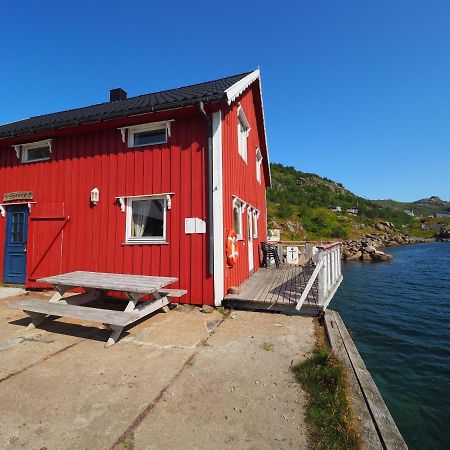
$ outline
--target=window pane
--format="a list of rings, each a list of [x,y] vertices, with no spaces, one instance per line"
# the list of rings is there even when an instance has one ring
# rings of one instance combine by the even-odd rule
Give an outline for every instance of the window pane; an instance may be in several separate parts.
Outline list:
[[[19,214],[17,213],[13,213],[12,216],[12,229],[11,227],[12,234],[16,234],[18,232],[19,220]]]
[[[28,149],[27,152],[27,157],[26,161],[31,161],[43,159],[49,159],[50,157],[50,149],[47,145],[43,147]]]
[[[239,236],[241,232],[241,226],[240,228],[241,220],[241,216],[240,209],[239,207],[235,207],[233,210],[233,223],[234,229]]]
[[[163,238],[164,234],[164,200],[160,199],[156,199],[152,200],[136,200],[132,201],[132,212],[131,237],[141,238],[150,237],[156,237]]]
[[[144,145],[148,145],[166,142],[166,129],[155,130],[147,131],[139,133],[134,133],[134,145],[137,146]]]
[[[238,124],[238,147],[240,155],[241,155],[246,162],[247,159],[247,130],[243,123],[239,119]]]
[[[19,223],[18,230],[18,242],[23,242],[23,223]]]
[[[20,243],[24,242],[24,214],[22,213],[12,213],[11,216],[11,243]]]

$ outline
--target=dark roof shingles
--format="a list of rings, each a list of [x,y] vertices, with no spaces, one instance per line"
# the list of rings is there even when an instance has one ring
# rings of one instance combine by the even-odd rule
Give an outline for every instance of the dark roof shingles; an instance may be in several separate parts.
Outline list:
[[[42,115],[0,126],[0,138],[22,135],[96,121],[125,117],[129,115],[162,110],[180,106],[189,106],[201,101],[213,102],[222,100],[225,94],[225,90],[250,73],[246,72],[217,80],[202,83],[154,93],[146,94],[124,100],[99,104],[50,114]]]

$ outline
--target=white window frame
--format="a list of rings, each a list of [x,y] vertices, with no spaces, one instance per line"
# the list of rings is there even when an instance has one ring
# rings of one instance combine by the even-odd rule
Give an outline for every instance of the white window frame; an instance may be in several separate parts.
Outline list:
[[[248,143],[248,138],[251,128],[244,111],[240,103],[237,109],[237,130],[238,148],[238,152],[245,162],[247,163]],[[242,132],[241,127],[243,130]]]
[[[256,176],[257,180],[261,185],[261,173],[262,163],[263,159],[262,154],[259,148],[257,148],[256,151]]]
[[[19,145],[14,145],[17,157],[20,159],[21,163],[25,164],[43,161],[47,161],[51,159],[53,139],[48,139],[30,143]],[[48,147],[50,154],[48,157],[28,160],[28,151],[31,149],[40,148],[42,147]]]
[[[233,221],[233,228],[234,226],[234,218],[235,210],[239,211],[238,212],[238,219],[239,229],[235,229],[237,236],[237,240],[243,240],[243,222],[242,218],[245,208],[245,204],[242,200],[237,197],[235,197],[234,196],[232,205]]]
[[[147,123],[128,127],[119,128],[122,134],[122,139],[125,144],[125,133],[128,132],[127,140],[127,144],[128,148],[134,148],[145,147],[163,144],[167,143],[171,134],[171,125],[172,119],[167,121],[163,121]],[[158,130],[165,130],[165,138],[157,142],[149,144],[134,145],[135,134],[151,131],[155,131]]]
[[[155,195],[132,196],[126,198],[126,227],[125,244],[160,244],[167,243],[167,211],[168,207],[167,202],[167,194],[157,194]],[[163,236],[135,237],[131,236],[132,210],[132,205],[133,201],[139,201],[142,200],[163,200]]]

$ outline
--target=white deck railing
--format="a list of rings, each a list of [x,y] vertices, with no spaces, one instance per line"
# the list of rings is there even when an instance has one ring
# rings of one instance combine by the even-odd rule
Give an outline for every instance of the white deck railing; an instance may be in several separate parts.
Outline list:
[[[313,254],[312,258],[316,265],[311,277],[308,282],[296,306],[297,311],[301,309],[317,277],[318,279],[318,303],[321,308],[326,309],[342,281],[341,260],[341,250],[339,241],[334,243],[317,245],[312,250]]]

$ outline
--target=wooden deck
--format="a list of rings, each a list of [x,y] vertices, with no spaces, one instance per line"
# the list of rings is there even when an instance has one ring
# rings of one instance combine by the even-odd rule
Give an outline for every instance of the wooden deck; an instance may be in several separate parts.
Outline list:
[[[225,298],[225,303],[231,306],[244,307],[255,309],[265,309],[289,312],[290,311],[295,312],[295,308],[314,270],[313,266],[302,267],[290,265],[282,265],[278,268],[263,268],[255,272],[241,285],[239,294],[228,294]],[[316,279],[300,311],[302,313],[317,313],[323,309],[323,305],[319,305],[318,286],[318,280]]]

